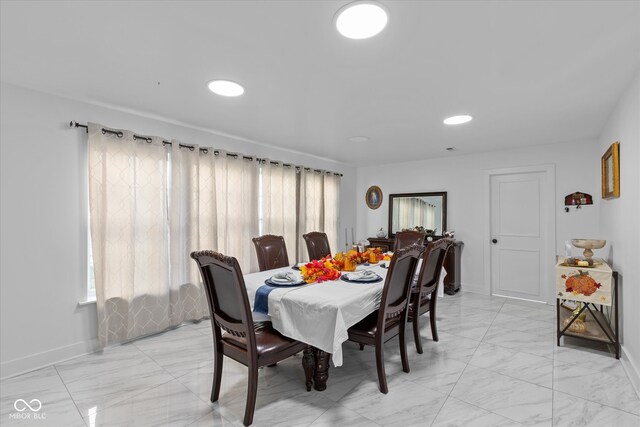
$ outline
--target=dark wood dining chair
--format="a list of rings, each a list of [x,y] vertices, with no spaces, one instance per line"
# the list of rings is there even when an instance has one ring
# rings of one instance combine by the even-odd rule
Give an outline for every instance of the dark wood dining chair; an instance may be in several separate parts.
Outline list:
[[[258,377],[258,368],[279,362],[305,349],[308,345],[285,337],[273,329],[270,322],[260,322],[254,324],[249,301],[241,269],[236,258],[208,250],[191,253],[191,257],[196,261],[204,284],[212,321],[214,352],[214,372],[211,399],[214,403],[219,399],[224,355],[248,367],[248,385],[247,398],[243,423],[246,427],[252,423],[256,400]]]
[[[403,371],[409,372],[405,335],[406,326],[412,281],[418,260],[424,250],[423,246],[415,244],[395,252],[390,263],[382,294],[380,308],[355,325],[348,329],[348,339],[361,345],[368,345],[375,346],[376,365],[380,391],[386,394],[388,390],[384,362],[384,343],[389,340],[399,335],[399,341]]]
[[[395,237],[393,250],[394,252],[405,247],[409,246],[413,244],[423,245],[425,238],[425,234],[419,232],[413,231],[401,231],[397,233],[396,232]]]
[[[285,241],[283,236],[269,235],[265,235],[253,238],[252,240],[255,245],[259,268],[260,271],[262,271],[289,266],[289,261]]]
[[[326,233],[314,231],[303,235],[303,237],[306,243],[309,257],[309,260],[318,260],[326,256],[331,254],[328,238]]]
[[[448,238],[444,238],[434,242],[430,242],[427,246],[422,258],[422,262],[416,284],[412,288],[411,299],[411,303],[409,311],[409,321],[413,326],[414,339],[416,347],[418,353],[422,354],[423,352],[420,334],[419,317],[429,311],[431,331],[433,340],[437,342],[438,338],[436,323],[436,307],[438,286],[440,279],[442,267],[448,251],[453,244],[453,240]]]

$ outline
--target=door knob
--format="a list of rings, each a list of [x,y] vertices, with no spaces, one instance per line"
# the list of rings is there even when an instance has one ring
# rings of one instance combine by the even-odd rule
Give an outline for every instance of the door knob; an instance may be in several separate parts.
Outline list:
[[[494,238],[493,240],[492,238],[492,243],[495,244],[499,241],[498,240]]]

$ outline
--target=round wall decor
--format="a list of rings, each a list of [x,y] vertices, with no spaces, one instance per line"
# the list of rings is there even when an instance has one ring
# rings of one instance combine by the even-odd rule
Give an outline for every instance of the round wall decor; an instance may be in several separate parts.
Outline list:
[[[383,194],[381,190],[378,186],[370,186],[366,193],[365,198],[367,205],[370,209],[376,209],[380,207],[383,199]]]

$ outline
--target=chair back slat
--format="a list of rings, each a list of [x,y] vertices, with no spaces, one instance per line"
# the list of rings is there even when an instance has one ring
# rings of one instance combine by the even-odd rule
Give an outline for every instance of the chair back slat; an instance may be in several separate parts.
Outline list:
[[[309,260],[318,260],[329,255],[331,255],[331,251],[327,235],[326,233],[318,232],[309,232],[311,233],[304,234],[303,237],[306,243],[308,251]]]
[[[414,244],[395,252],[391,261],[383,290],[380,313],[378,321],[378,327],[383,328],[386,320],[401,316],[405,316],[405,321],[410,297],[411,285],[417,262],[424,249],[422,245]]]
[[[245,324],[241,322],[236,322],[230,321],[226,319],[222,316],[218,314],[214,314],[213,318],[216,325],[217,325],[223,330],[232,335],[239,337],[246,337],[247,333]]]
[[[282,236],[270,235],[265,235],[251,239],[255,246],[260,271],[262,271],[289,266],[289,262],[288,255],[284,238]]]
[[[394,246],[393,250],[394,252],[401,249],[409,246],[413,244],[423,245],[425,238],[425,234],[419,232],[413,231],[402,231],[395,234]]]
[[[212,324],[217,340],[221,337],[219,328],[235,336],[248,338],[249,347],[255,348],[255,334],[248,331],[253,331],[253,320],[248,297],[244,281],[238,261],[233,257],[228,257],[215,251],[202,251],[194,252],[190,255],[197,263],[201,274],[211,314]]]
[[[440,278],[443,264],[449,249],[454,241],[446,237],[435,242],[430,242],[427,247],[423,255],[422,264],[418,278],[418,292],[424,295],[436,292]]]

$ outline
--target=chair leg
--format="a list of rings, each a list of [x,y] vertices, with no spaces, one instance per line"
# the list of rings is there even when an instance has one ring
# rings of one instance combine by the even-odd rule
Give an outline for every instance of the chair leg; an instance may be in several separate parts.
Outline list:
[[[408,362],[406,343],[405,336],[406,322],[405,325],[400,327],[399,337],[399,341],[403,371],[406,373],[410,373],[409,360]]]
[[[365,347],[365,345],[363,344],[359,344],[359,347],[360,351],[363,351]]]
[[[429,313],[431,329],[433,341],[437,342],[439,340],[437,331],[436,322],[436,316],[435,307],[432,307]]]
[[[247,426],[251,425],[253,421],[253,417],[255,408],[257,391],[258,375],[258,370],[257,363],[253,360],[250,367],[249,365],[247,399],[246,403],[245,412],[243,424]]]
[[[223,360],[224,356],[221,351],[216,351],[214,355],[214,368],[212,389],[211,398],[211,402],[216,402],[219,397],[223,367]]]
[[[413,330],[415,343],[417,352],[420,354],[424,353],[423,352],[423,348],[422,348],[420,332],[419,327],[419,317],[421,316],[415,315],[414,314],[412,321]]]
[[[389,393],[388,392],[384,362],[384,342],[377,342],[375,350],[376,356],[376,364],[378,376],[380,391],[385,394]]]

